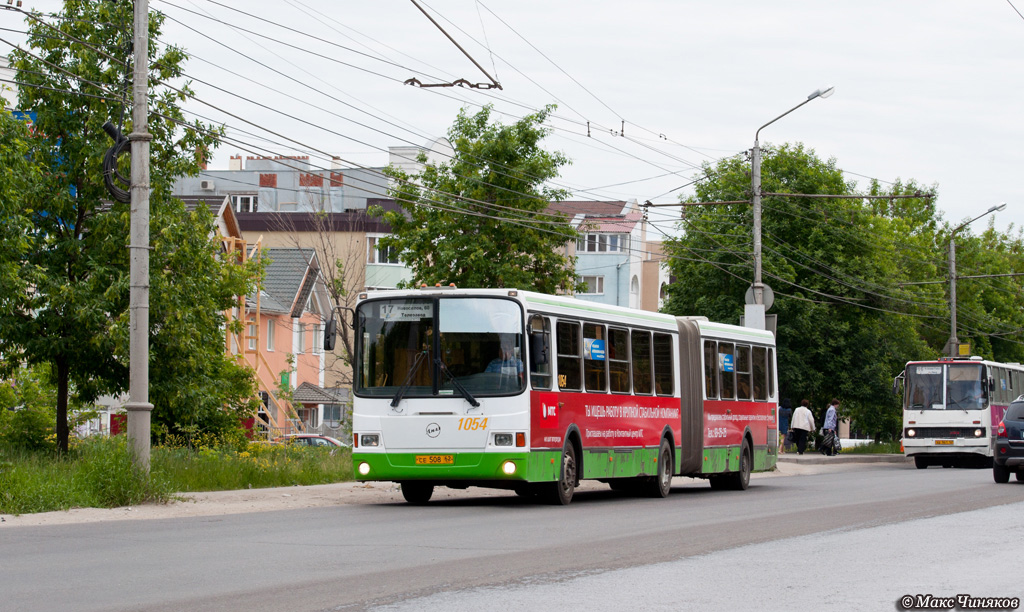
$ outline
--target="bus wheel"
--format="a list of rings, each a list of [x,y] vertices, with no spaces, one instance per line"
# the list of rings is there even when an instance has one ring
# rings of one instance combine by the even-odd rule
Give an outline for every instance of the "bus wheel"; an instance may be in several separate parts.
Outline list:
[[[914,461],[916,469],[926,469],[929,465],[928,461],[922,457],[914,457]]]
[[[648,479],[646,483],[647,494],[651,497],[660,498],[664,498],[668,496],[671,490],[671,485],[673,473],[672,464],[672,455],[670,446],[667,440],[662,440],[658,455],[657,475]]]
[[[728,476],[728,488],[735,490],[746,490],[749,485],[750,476],[752,467],[751,466],[752,461],[750,447],[745,440],[741,450],[739,471]]]
[[[1009,482],[1009,469],[1005,466],[1000,465],[997,463],[993,463],[993,478],[995,482],[1001,484]]]
[[[1024,482],[1024,472],[1018,471],[1015,476],[1017,481],[1020,482]]]
[[[421,482],[409,481],[401,482],[401,491],[405,499],[408,503],[420,505],[428,502],[431,497],[434,490],[434,485]]]
[[[563,505],[567,505],[571,502],[574,492],[577,475],[577,467],[574,446],[567,442],[563,450],[561,461],[561,467],[558,480],[550,484],[549,495],[549,501],[554,504]]]

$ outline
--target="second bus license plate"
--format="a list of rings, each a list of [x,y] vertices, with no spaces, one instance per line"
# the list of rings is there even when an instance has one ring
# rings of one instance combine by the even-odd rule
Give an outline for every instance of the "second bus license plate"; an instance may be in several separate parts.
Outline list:
[[[454,455],[418,455],[415,458],[415,465],[450,465],[454,463]]]
[[[954,443],[953,440],[936,440],[935,443],[937,445],[951,445]]]

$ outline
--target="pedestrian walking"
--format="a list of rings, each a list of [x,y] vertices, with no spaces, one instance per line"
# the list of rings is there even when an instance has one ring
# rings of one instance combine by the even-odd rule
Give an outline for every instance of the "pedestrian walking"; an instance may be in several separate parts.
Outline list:
[[[829,456],[833,456],[838,454],[841,447],[838,436],[838,409],[840,403],[838,399],[833,399],[826,412],[823,425],[823,434],[824,438],[821,450],[822,454]]]
[[[793,431],[798,454],[802,455],[806,449],[809,434],[815,429],[814,417],[809,408],[809,400],[801,400],[801,404],[793,413],[792,419],[790,427]]]
[[[780,438],[780,443],[779,447],[784,451],[790,443],[788,439],[791,418],[793,413],[791,401],[789,398],[784,398],[778,412],[778,431]]]

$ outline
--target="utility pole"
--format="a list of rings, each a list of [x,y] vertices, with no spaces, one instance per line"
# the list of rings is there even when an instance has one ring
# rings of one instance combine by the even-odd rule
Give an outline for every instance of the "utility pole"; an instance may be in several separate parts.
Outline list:
[[[150,450],[151,412],[153,408],[148,399],[149,381],[148,363],[149,351],[148,335],[149,329],[149,202],[150,180],[149,167],[151,135],[148,130],[148,0],[134,0],[133,67],[133,128],[129,138],[131,145],[131,159],[130,272],[129,401],[125,406],[128,416],[128,435],[136,465],[148,474],[150,465]]]
[[[977,220],[989,214],[1006,209],[1006,202],[990,207],[990,208],[979,215],[959,225],[950,232],[949,247],[949,289],[950,311],[950,337],[947,343],[947,352],[950,357],[956,357],[959,353],[959,340],[957,334],[956,262],[955,239],[956,234],[962,229]]]

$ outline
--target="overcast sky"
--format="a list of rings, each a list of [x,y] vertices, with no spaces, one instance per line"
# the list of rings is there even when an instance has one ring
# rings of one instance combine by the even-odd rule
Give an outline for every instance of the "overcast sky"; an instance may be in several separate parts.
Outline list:
[[[474,83],[489,81],[409,0],[252,0],[219,4],[205,0],[151,0],[150,7],[170,14],[161,41],[182,45],[194,56],[186,68],[201,99],[255,124],[260,128],[194,101],[187,110],[229,125],[229,134],[252,145],[227,144],[219,148],[211,168],[225,168],[230,154],[309,154],[314,165],[329,166],[327,154],[340,156],[346,165],[386,165],[388,146],[422,144],[445,133],[460,108],[493,102],[504,123],[551,102],[559,105],[546,146],[563,152],[573,160],[558,183],[573,190],[575,199],[634,199],[666,204],[691,193],[696,165],[749,150],[757,128],[798,104],[818,87],[836,86],[833,97],[813,101],[762,131],[760,143],[802,142],[823,158],[831,158],[863,189],[871,177],[886,182],[911,179],[939,191],[938,205],[946,220],[959,223],[1003,201],[1009,206],[994,218],[999,229],[1024,226],[1023,131],[1019,113],[1024,91],[1024,21],[1013,6],[1024,10],[1024,0],[855,0],[618,1],[596,0],[430,0],[424,7],[504,89],[416,88],[402,83],[413,76],[425,83],[462,78]],[[20,15],[0,10],[0,28],[24,29]],[[49,12],[61,7],[56,0],[25,0],[26,6]],[[677,210],[661,208],[656,218],[667,231]],[[299,142],[261,132],[265,127]],[[3,37],[15,42],[21,36],[5,31]],[[227,5],[264,19],[245,16]]]

